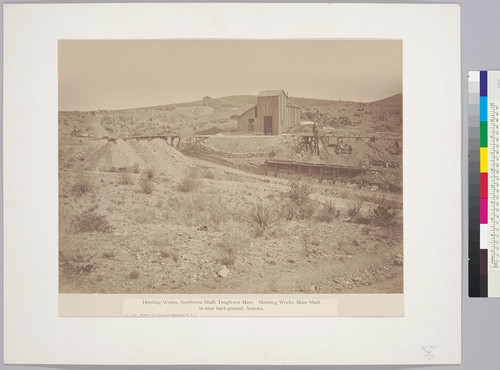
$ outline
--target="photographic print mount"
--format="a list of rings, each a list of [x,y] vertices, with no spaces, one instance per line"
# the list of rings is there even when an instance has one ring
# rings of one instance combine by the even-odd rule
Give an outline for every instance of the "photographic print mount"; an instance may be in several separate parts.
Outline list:
[[[459,5],[293,4],[10,4],[5,6],[4,97],[5,301],[5,363],[106,364],[367,364],[460,363],[460,358],[460,148],[460,9]],[[58,40],[64,40],[201,39],[365,39],[403,40],[403,175],[404,316],[391,318],[337,317],[226,317],[143,319],[115,318],[107,319],[58,317],[59,302],[58,157]],[[264,90],[291,90],[287,86],[257,87],[252,95]],[[232,339],[221,346],[220,331]],[[36,300],[37,306],[22,304],[23,299]],[[314,27],[304,25],[304,19],[314,19]],[[431,148],[439,148],[439,161],[435,151]],[[205,93],[214,99],[219,95]]]

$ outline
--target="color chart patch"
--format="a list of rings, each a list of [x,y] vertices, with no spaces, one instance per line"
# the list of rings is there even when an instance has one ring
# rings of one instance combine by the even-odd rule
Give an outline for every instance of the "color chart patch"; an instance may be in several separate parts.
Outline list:
[[[469,71],[468,87],[469,110],[468,114],[469,128],[469,297],[500,297],[500,139],[500,125],[499,121],[500,101],[500,71]]]

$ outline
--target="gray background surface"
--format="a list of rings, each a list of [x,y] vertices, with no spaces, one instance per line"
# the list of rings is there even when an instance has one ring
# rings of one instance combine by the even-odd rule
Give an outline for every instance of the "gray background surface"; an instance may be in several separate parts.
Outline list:
[[[462,365],[439,366],[435,365],[385,366],[317,366],[313,368],[354,370],[371,369],[434,369],[449,370],[453,369],[488,370],[500,369],[500,299],[488,298],[468,298],[468,272],[467,265],[468,243],[468,200],[467,157],[468,153],[467,122],[467,74],[469,70],[500,70],[500,0],[426,1],[345,1],[345,3],[461,3],[462,79],[462,185],[463,190],[462,199],[462,236],[463,270],[462,281]],[[229,369],[252,369],[263,368],[276,370],[290,368],[286,366],[184,366],[180,367],[172,366],[106,366],[105,369],[173,368],[209,370],[222,368]],[[103,367],[93,366],[55,366],[48,365],[40,366],[6,365],[0,364],[1,369],[60,369],[89,370]],[[6,1],[0,0],[1,4],[8,3],[47,3],[47,1]],[[96,3],[105,1],[51,1],[58,3]],[[3,359],[3,334],[0,338],[0,351]],[[1,302],[2,318],[3,316],[3,292],[2,290]],[[301,366],[292,368],[305,369],[313,367]],[[305,2],[303,1],[271,1],[275,2]],[[0,41],[3,54],[3,36]],[[199,0],[190,2],[213,2]],[[2,31],[3,33],[3,9],[2,10]],[[242,0],[241,2],[254,2],[256,1]],[[3,196],[0,205],[3,210]],[[0,267],[3,276],[3,262]],[[159,2],[153,0],[147,2]]]

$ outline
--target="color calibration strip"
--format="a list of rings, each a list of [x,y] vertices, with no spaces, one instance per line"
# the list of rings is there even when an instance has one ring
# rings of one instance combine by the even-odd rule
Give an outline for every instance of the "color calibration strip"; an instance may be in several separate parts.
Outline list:
[[[500,93],[500,71],[471,71],[469,75],[469,177],[469,297],[500,297],[500,231],[499,227],[500,219],[500,128],[499,119]]]

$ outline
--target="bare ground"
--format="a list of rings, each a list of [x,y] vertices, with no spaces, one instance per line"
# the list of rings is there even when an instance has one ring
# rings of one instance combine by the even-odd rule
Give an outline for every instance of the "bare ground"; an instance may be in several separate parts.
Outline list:
[[[196,180],[196,188],[188,192],[178,191],[178,183],[165,177],[158,177],[153,180],[154,191],[150,194],[144,194],[138,185],[140,174],[131,174],[134,184],[119,184],[120,174],[93,172],[85,172],[85,176],[94,185],[91,192],[75,197],[70,192],[61,194],[61,229],[60,250],[64,261],[71,261],[61,268],[60,291],[86,293],[298,293],[305,292],[328,293],[353,292],[358,287],[370,287],[366,291],[402,292],[402,254],[401,211],[390,227],[359,223],[351,220],[347,213],[350,206],[363,202],[361,212],[368,214],[380,198],[377,194],[362,195],[359,199],[349,188],[349,198],[321,194],[332,190],[330,185],[311,185],[312,192],[308,197],[314,204],[314,213],[326,202],[331,201],[340,214],[329,222],[318,221],[314,214],[290,220],[283,218],[275,226],[262,230],[245,219],[253,205],[260,203],[273,207],[283,207],[288,198],[288,181],[250,174],[237,170],[199,162],[201,174]],[[74,233],[71,223],[80,210],[90,208],[107,218],[114,229],[109,233],[92,232]],[[222,207],[223,216],[210,214],[216,207]],[[226,266],[230,273],[224,278],[217,274]],[[89,268],[79,271],[79,266],[86,264]]]
[[[366,159],[387,164],[395,163],[397,167],[384,169],[373,180],[373,184],[393,182],[401,185],[401,154],[392,153],[392,140],[401,138],[400,103],[395,99],[369,104],[344,102],[310,108],[309,112],[316,117],[342,122],[347,117],[353,125],[341,128],[347,136],[372,134],[378,126],[387,133],[376,140],[352,142],[355,153],[351,156],[326,154],[317,157],[298,149],[293,137],[261,138],[246,135],[239,137],[214,137],[204,144],[205,152],[220,160],[217,164],[185,156],[164,142],[109,142],[95,139],[101,136],[151,135],[178,129],[187,134],[209,127],[230,131],[235,125],[228,115],[247,109],[247,102],[220,110],[212,110],[197,106],[159,107],[141,110],[108,112],[61,112],[60,117],[59,144],[60,274],[60,293],[403,293],[402,194],[383,191],[383,185],[359,189],[348,181],[335,184],[317,184],[317,180],[292,176],[278,177],[259,175],[259,168],[272,151],[277,158],[306,161],[355,165]],[[275,221],[263,226],[255,219],[260,206]],[[75,126],[92,137],[72,137],[70,133]],[[297,202],[293,187],[304,190],[305,196]],[[141,165],[134,168],[133,156]]]

